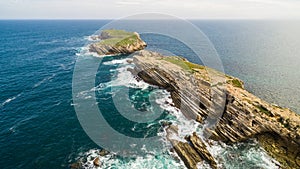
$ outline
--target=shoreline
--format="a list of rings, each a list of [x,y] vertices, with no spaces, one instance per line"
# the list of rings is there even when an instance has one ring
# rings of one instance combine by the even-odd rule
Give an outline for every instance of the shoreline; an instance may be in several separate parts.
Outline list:
[[[219,120],[213,128],[208,128],[205,132],[209,135],[208,139],[230,143],[245,141],[251,138],[257,138],[261,145],[270,155],[281,163],[282,167],[289,168],[295,168],[300,166],[300,150],[296,150],[300,145],[300,116],[294,112],[286,108],[277,107],[266,102],[253,95],[245,90],[240,80],[235,80],[230,83],[228,83],[215,86],[213,90],[217,91],[221,97],[225,96],[226,100],[224,113],[222,112],[220,122]],[[155,52],[141,51],[134,57],[135,71],[138,76],[148,83],[159,86],[168,90],[171,94],[176,107],[183,110],[183,114],[200,123],[203,123],[215,109],[210,109],[210,106],[218,104],[215,108],[222,104],[222,100],[212,101],[210,92],[212,85],[210,81],[206,79],[207,75],[204,68],[191,73],[184,67],[177,62],[184,62],[191,63],[184,59],[178,58],[176,63],[165,60],[163,56]],[[187,152],[196,147],[193,143],[193,146],[180,150],[177,153],[181,154],[186,151],[186,154],[181,156],[184,160],[188,168],[195,168],[197,159],[193,159],[194,155],[189,156]],[[196,88],[205,90],[196,92]],[[195,82],[190,83],[192,76]],[[228,77],[233,78],[226,75],[226,82],[228,82]],[[179,91],[187,91],[187,95]],[[206,153],[206,150],[199,150],[202,152]],[[284,151],[281,147],[286,147]],[[213,75],[218,77],[218,74]]]

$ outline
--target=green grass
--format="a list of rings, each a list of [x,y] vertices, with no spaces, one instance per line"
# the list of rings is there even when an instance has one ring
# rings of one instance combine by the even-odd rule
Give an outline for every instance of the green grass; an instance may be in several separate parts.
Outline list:
[[[210,80],[210,76],[218,76],[221,78],[226,77],[226,83],[239,88],[244,89],[243,86],[243,82],[238,79],[228,75],[224,76],[224,73],[218,71],[214,69],[200,65],[190,62],[184,58],[183,57],[175,56],[169,56],[167,57],[163,57],[163,61],[164,60],[179,66],[183,69],[191,73],[193,73],[198,72],[200,76],[204,79],[209,81]],[[214,84],[217,85],[223,85],[223,83],[219,82],[218,84]]]
[[[98,44],[109,45],[115,45],[123,39],[117,38],[109,38],[111,39],[106,39],[99,42]]]
[[[191,62],[185,61],[185,64],[191,69],[205,69],[205,67],[201,65],[196,64]]]
[[[134,33],[132,32],[128,32],[124,30],[119,30],[112,29],[108,30],[104,30],[101,32],[109,34],[109,36],[114,37],[126,37],[134,35]]]
[[[243,88],[243,86],[241,82],[237,79],[232,79],[232,83],[234,87]]]
[[[267,109],[261,105],[256,105],[258,106],[254,106],[259,109],[259,111],[269,116],[272,116],[272,113]]]
[[[177,56],[167,56],[169,57],[164,57],[163,60],[167,61],[179,66],[183,69],[190,72],[194,72],[196,68],[197,69],[205,69],[205,67],[204,66],[193,63],[192,63],[188,61],[184,58]]]
[[[132,36],[122,39],[118,42],[117,41],[116,46],[122,46],[131,45],[138,42],[138,36],[136,35],[132,35]]]
[[[164,57],[163,60],[167,61],[176,65],[187,71],[191,71],[190,67],[186,64],[182,58],[175,56],[167,56],[169,57]]]
[[[127,32],[123,30],[103,30],[102,33],[106,33],[108,34],[110,38],[106,39],[103,40],[97,43],[99,45],[109,45],[118,47],[120,46],[124,46],[131,45],[137,42],[139,38],[138,37],[135,33],[131,32]]]

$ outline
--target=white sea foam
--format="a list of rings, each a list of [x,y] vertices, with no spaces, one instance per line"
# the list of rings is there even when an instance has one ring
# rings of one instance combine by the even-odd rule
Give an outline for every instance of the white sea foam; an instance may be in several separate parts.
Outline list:
[[[89,36],[85,36],[84,39],[90,41],[91,42],[95,42],[100,41],[100,40],[99,36],[95,35],[91,35]]]
[[[103,56],[100,55],[95,52],[90,52],[89,50],[89,46],[84,46],[86,47],[81,47],[77,53],[74,55],[79,56],[89,56],[98,57],[102,58]]]
[[[260,168],[271,169],[275,169],[279,168],[278,162],[270,157],[263,149],[259,147],[256,141],[251,142],[247,143],[235,143],[231,145],[228,145],[222,142],[210,141],[210,145],[207,145],[207,148],[212,155],[219,161],[221,161],[221,164],[217,164],[222,168],[253,168],[255,167]]]
[[[2,103],[0,107],[2,107],[6,105],[8,103],[9,103],[14,100],[21,96],[23,93],[22,92],[17,95],[7,99]]]
[[[190,120],[185,117],[181,111],[181,110],[169,104],[173,104],[170,93],[165,90],[161,93],[160,92],[161,98],[157,99],[156,102],[164,109],[168,111],[172,115],[177,118],[175,119],[177,120],[172,121],[173,124],[177,126],[178,126],[178,136],[173,135],[172,139],[176,139],[181,141],[185,141],[183,138],[188,135],[190,135],[194,132],[196,132],[196,130],[199,126],[199,123],[198,123],[191,119]]]
[[[144,156],[140,156],[128,159],[121,158],[113,154],[108,155],[104,156],[99,156],[98,149],[93,149],[85,153],[84,157],[86,161],[83,165],[85,169],[97,169],[101,168],[106,169],[114,168],[131,169],[150,168],[154,169],[159,168],[164,168],[181,169],[186,168],[181,160],[178,160],[179,158],[176,153],[170,151],[171,145],[167,140],[162,140],[162,144],[164,145],[164,149],[160,150],[160,152],[150,151],[144,147],[143,151],[148,155]],[[158,95],[157,99],[155,100],[157,104],[159,104],[163,109],[167,109],[169,111],[180,111],[174,107],[168,105],[169,102],[171,104],[170,95],[167,91],[163,90],[159,90],[156,94]],[[93,164],[93,160],[98,157],[102,166],[98,167]],[[150,127],[156,123],[152,122],[154,123],[149,123],[147,127],[152,128]],[[162,137],[166,132],[162,132],[157,134]],[[135,131],[136,127],[135,125],[132,129],[132,131]],[[134,146],[136,145],[131,145]]]
[[[73,61],[67,64],[59,64],[60,70],[67,71],[65,70],[70,70],[74,68],[74,63],[77,61]]]
[[[126,58],[125,59],[121,59],[115,60],[104,62],[101,64],[108,65],[122,64],[125,65],[129,63],[126,61],[130,59]]]
[[[169,111],[169,113],[177,118],[175,120],[171,120],[173,124],[178,126],[179,131],[179,135],[174,135],[170,138],[181,141],[185,141],[184,136],[192,134],[195,131],[199,137],[203,140],[206,145],[208,150],[217,160],[222,162],[222,164],[218,164],[219,167],[232,168],[238,167],[240,168],[251,167],[248,163],[253,162],[252,167],[258,167],[269,169],[274,169],[278,168],[278,162],[277,162],[269,156],[267,154],[263,149],[258,147],[257,142],[249,143],[239,143],[231,145],[228,145],[224,143],[215,141],[209,140],[210,144],[206,142],[207,139],[203,137],[203,132],[204,126],[198,123],[193,120],[189,120],[184,116],[180,110],[175,107],[171,106],[172,102],[171,95],[165,90],[158,95],[162,96],[156,100],[159,105],[164,109]],[[227,156],[232,156],[239,151],[243,151],[239,153],[239,157],[241,160],[247,162],[245,163],[239,163],[238,159],[233,165],[233,162],[223,163],[224,161],[228,161]],[[205,162],[199,163],[198,168],[205,169],[210,168],[209,164]],[[244,146],[249,146],[251,147],[245,150],[239,144],[245,144]],[[163,137],[166,137],[166,132],[162,132],[158,134]],[[165,142],[166,146],[168,143],[166,140]]]
[[[127,62],[128,58],[124,58],[126,59],[121,59],[104,62],[102,63],[105,65],[110,65],[119,64],[119,67],[114,70],[113,72],[115,73],[112,80],[110,82],[104,83],[99,84],[97,89],[101,89],[100,90],[104,89],[104,85],[106,87],[111,87],[124,86],[132,88],[140,88],[143,90],[152,85],[150,85],[141,80],[139,81],[136,79],[128,69],[133,68],[133,65]]]
[[[133,158],[127,159],[122,158],[117,156],[113,154],[111,154],[104,156],[99,156],[98,150],[94,149],[91,150],[85,153],[85,159],[87,160],[83,165],[85,169],[109,169],[113,168],[122,169],[153,169],[168,168],[177,169],[185,168],[183,164],[179,162],[174,160],[169,154],[163,153],[149,152],[149,154],[145,156],[141,156]],[[102,165],[98,167],[93,164],[93,160],[98,157],[101,164]]]
[[[209,139],[210,144],[206,143],[207,139],[203,135],[203,130],[204,126],[192,120],[187,119],[180,110],[172,105],[173,105],[170,93],[165,90],[159,89],[155,91],[156,99],[156,103],[160,105],[161,108],[168,111],[170,116],[174,117],[167,120],[172,122],[172,124],[178,126],[178,135],[172,136],[172,139],[176,139],[180,141],[187,141],[183,138],[195,132],[199,135],[205,143],[209,152],[222,164],[218,164],[219,167],[228,168],[236,167],[241,164],[237,162],[237,164],[230,164],[227,158],[231,156],[236,151],[243,151],[235,147],[236,145],[228,145],[210,140]],[[177,161],[174,159],[178,158],[177,154],[169,151],[171,144],[166,139],[166,131],[162,130],[158,134],[162,139],[162,144],[164,144],[164,150],[161,152],[149,152],[147,156],[139,157],[126,161],[113,155],[105,157],[99,157],[102,164],[101,168],[129,168],[133,169],[138,168],[185,168],[182,161]],[[151,86],[143,81],[139,81],[126,69],[133,68],[133,65],[129,64],[126,59],[120,59],[102,63],[105,65],[110,65],[119,64],[119,66],[114,72],[116,73],[112,81],[106,83],[102,83],[89,91],[94,91],[106,89],[107,87],[120,86],[124,86],[134,88],[139,88],[143,90]],[[250,148],[247,153],[241,153],[239,158],[245,161],[255,161],[254,166],[265,168],[278,168],[275,161],[271,158],[261,149]],[[210,168],[209,164],[205,162],[199,163],[198,167],[203,169]],[[86,168],[96,168],[91,160],[87,161]],[[147,128],[151,128],[154,123],[149,123]],[[82,95],[86,97],[87,91],[83,91]],[[135,126],[130,130],[135,131],[137,127]],[[115,92],[109,91],[111,95]],[[97,156],[93,156],[92,160]],[[167,152],[167,155],[163,152]],[[245,166],[239,166],[242,168]]]
[[[197,164],[197,169],[211,169],[210,165],[205,161],[203,161]]]
[[[89,154],[87,158],[86,156],[87,162],[84,164],[85,168],[98,168],[93,164],[93,160],[98,156],[102,164],[101,168],[126,168],[130,169],[149,168],[185,168],[182,161],[175,160],[175,158],[173,158],[178,156],[172,152],[168,152],[171,147],[170,143],[162,139],[162,144],[164,144],[165,149],[160,152],[155,152],[144,149],[144,150],[148,155],[125,160],[113,155],[101,157],[97,154],[97,150],[94,149],[84,154]],[[120,59],[107,62],[104,62],[105,65],[120,64],[118,68],[116,69],[116,73],[112,81],[105,83],[100,84],[88,91],[84,91],[80,92],[78,97],[87,97],[89,92],[94,91],[106,89],[108,87],[120,86],[124,86],[134,88],[138,88],[143,90],[149,87],[150,85],[142,81],[139,81],[126,69],[134,67],[128,63],[127,64],[127,59]],[[160,105],[162,109],[165,109],[169,111],[180,111],[174,107],[167,105],[167,103],[171,103],[170,94],[166,90],[158,89],[155,92],[156,98],[155,102]],[[150,128],[158,122],[154,122],[148,124],[147,128]],[[137,126],[133,126],[132,131],[136,130]],[[113,95],[113,91],[106,91]],[[164,132],[157,134],[161,136],[164,134]]]
[[[54,40],[48,41],[44,41],[38,42],[38,44],[43,45],[47,45],[56,43],[60,42],[56,39]]]
[[[52,74],[51,76],[47,77],[45,77],[45,78],[34,85],[33,88],[39,87],[40,85],[50,80],[56,76],[56,74]]]
[[[77,56],[90,56],[100,58],[111,56],[117,56],[122,54],[118,54],[104,55],[99,55],[99,54],[95,52],[91,52],[89,49],[89,45],[82,47],[78,50],[77,48],[78,52],[74,54]]]
[[[36,118],[37,116],[38,115],[33,115],[29,117],[21,120],[17,122],[11,127],[9,129],[10,132],[15,133],[17,128],[23,124],[24,124],[30,120]]]

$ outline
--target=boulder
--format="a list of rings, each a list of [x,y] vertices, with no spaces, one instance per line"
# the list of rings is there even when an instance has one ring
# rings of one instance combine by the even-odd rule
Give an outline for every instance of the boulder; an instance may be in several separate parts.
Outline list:
[[[93,160],[93,164],[98,167],[102,164],[101,163],[99,157],[97,157]]]

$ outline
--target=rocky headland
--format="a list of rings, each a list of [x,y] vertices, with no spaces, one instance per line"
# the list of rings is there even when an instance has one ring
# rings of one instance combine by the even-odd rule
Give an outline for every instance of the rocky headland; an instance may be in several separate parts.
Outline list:
[[[170,92],[173,103],[171,104],[178,108],[186,118],[190,119],[207,126],[204,131],[204,137],[199,136],[196,132],[190,134],[179,140],[174,135],[178,136],[178,126],[169,123],[165,128],[167,135],[167,139],[173,146],[174,150],[184,163],[187,168],[192,169],[196,169],[201,162],[205,161],[214,169],[220,168],[220,163],[212,154],[207,147],[212,140],[232,144],[246,141],[250,139],[256,139],[262,148],[264,148],[268,154],[280,163],[280,168],[295,169],[300,167],[300,116],[287,108],[283,108],[277,105],[271,104],[257,97],[245,90],[243,82],[239,79],[225,74],[204,66],[192,63],[184,58],[176,56],[164,56],[159,53],[143,50],[147,45],[136,32],[128,32],[121,30],[105,30],[100,34],[91,38],[97,41],[89,45],[89,50],[100,55],[110,55],[129,54],[139,51],[133,56],[133,60],[130,59],[130,63],[134,63],[135,67],[130,70],[134,75],[148,83],[165,89]],[[96,167],[100,165],[99,159],[95,158],[93,162]],[[82,167],[82,163],[75,163],[73,168]]]
[[[193,169],[197,168],[197,164],[204,160],[208,162],[212,168],[218,168],[217,162],[206,148],[206,143],[210,140],[221,141],[229,144],[246,141],[253,138],[257,139],[260,145],[275,159],[279,162],[281,168],[300,168],[300,116],[291,110],[268,103],[257,97],[245,90],[243,82],[237,78],[225,75],[215,70],[199,65],[190,62],[183,58],[175,56],[164,56],[158,53],[142,50],[132,58],[136,68],[131,71],[146,82],[164,88],[170,92],[174,104],[187,118],[195,120],[200,123],[211,123],[211,126],[205,129],[206,140],[203,140],[195,133],[185,137],[186,142],[176,140],[169,136],[178,132],[176,126],[170,125],[167,129],[167,138],[172,144],[176,152],[188,168]]]
[[[135,32],[129,32],[122,30],[117,30],[111,29],[113,30],[103,30],[100,35],[91,36],[93,40],[97,40],[98,41],[89,45],[89,51],[91,52],[95,52],[99,55],[113,55],[126,54],[130,54],[136,51],[144,49],[147,45],[142,39],[141,39],[139,34]]]

